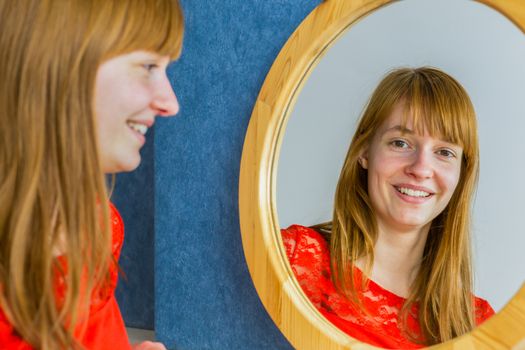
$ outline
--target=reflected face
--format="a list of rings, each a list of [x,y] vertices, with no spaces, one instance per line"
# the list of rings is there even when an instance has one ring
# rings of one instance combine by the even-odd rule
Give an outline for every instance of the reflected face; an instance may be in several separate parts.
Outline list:
[[[98,69],[95,84],[95,99],[94,103],[97,128],[97,139],[103,172],[110,173],[134,170],[139,164],[141,159],[139,151],[145,142],[145,135],[148,129],[154,124],[155,116],[168,116],[175,115],[179,109],[178,102],[166,75],[166,68],[170,58],[146,51],[135,51],[130,53],[117,56],[102,63]]]
[[[399,231],[418,230],[430,224],[432,220],[442,212],[447,205],[459,181],[461,167],[462,151],[461,147],[438,138],[432,137],[425,131],[423,135],[416,133],[410,122],[403,128],[402,123],[403,107],[398,104],[376,133],[369,147],[363,154],[360,160],[362,166],[368,169],[368,193],[380,228]]]

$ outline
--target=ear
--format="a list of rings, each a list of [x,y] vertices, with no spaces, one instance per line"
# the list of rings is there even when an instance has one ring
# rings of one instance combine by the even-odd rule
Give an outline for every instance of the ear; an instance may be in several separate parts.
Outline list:
[[[368,169],[368,150],[369,149],[365,148],[360,153],[358,160],[359,163],[363,169]]]

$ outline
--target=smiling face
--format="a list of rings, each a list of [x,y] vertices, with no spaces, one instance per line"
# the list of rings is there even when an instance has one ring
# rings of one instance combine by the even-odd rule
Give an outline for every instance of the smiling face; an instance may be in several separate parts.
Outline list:
[[[430,227],[430,223],[445,209],[458,183],[460,176],[463,151],[460,146],[429,135],[427,131],[422,134],[416,133],[409,118],[405,126],[403,115],[404,111],[403,104],[397,103],[392,112],[376,132],[369,146],[363,153],[360,158],[361,165],[368,170],[368,193],[380,228],[400,231],[417,230],[423,228]]]
[[[108,60],[101,64],[98,70],[95,83],[95,114],[97,125],[97,139],[103,172],[110,173],[134,170],[140,163],[140,148],[144,145],[146,131],[153,125],[155,116],[168,116],[175,115],[179,109],[178,102],[166,75],[166,67],[169,62],[169,57],[143,51],[135,51],[130,53],[117,56]]]

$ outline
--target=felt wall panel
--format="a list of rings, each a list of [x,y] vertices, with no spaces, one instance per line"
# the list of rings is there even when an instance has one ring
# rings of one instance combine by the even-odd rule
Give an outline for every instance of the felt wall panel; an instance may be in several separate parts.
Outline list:
[[[139,304],[152,302],[148,291],[154,290],[154,324],[157,338],[173,349],[287,349],[292,348],[267,315],[254,289],[243,255],[238,216],[238,175],[244,137],[254,103],[266,75],[279,51],[291,33],[320,1],[316,0],[254,0],[198,1],[182,0],[186,23],[183,55],[179,61],[169,66],[168,73],[182,108],[177,118],[159,118],[155,126],[154,161],[149,160],[133,175],[119,177],[115,197],[126,221],[126,243],[123,254],[128,260],[123,267],[128,276],[128,285],[119,287],[119,300],[128,325],[143,324],[152,328],[153,322],[140,319],[140,313],[150,316],[151,306]],[[142,239],[150,236],[151,222],[154,222],[155,237],[154,256],[148,256],[149,249]],[[154,284],[146,276],[132,280],[131,275],[153,273],[144,269],[154,261]],[[136,200],[145,211],[137,217]],[[154,171],[154,180],[148,179],[152,164]],[[149,198],[151,188],[154,188],[154,196]],[[153,141],[148,134],[148,145]]]
[[[147,134],[148,141],[141,151],[142,159],[141,165],[133,172],[119,174],[116,178],[112,200],[119,211],[124,221],[125,231],[125,239],[119,262],[122,271],[117,288],[116,295],[124,318],[128,327],[154,329],[154,193],[154,164],[153,139],[154,133],[151,129]]]

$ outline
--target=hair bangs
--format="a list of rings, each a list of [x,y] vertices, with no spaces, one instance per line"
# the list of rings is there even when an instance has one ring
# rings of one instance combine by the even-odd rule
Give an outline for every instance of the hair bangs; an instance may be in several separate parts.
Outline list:
[[[126,7],[109,19],[108,26],[116,28],[116,32],[114,36],[114,44],[111,51],[111,56],[117,55],[137,50],[149,51],[168,56],[172,59],[176,59],[180,56],[182,49],[184,26],[184,21],[182,11],[177,0],[152,0],[148,1],[132,0],[128,0],[117,5],[119,7]]]
[[[402,122],[404,127],[410,122],[415,131],[422,134],[426,132],[433,137],[439,138],[462,147],[466,157],[474,156],[475,151],[473,146],[477,144],[476,125],[476,121],[474,108],[465,90],[457,82],[433,72],[432,76],[416,70],[415,76],[410,82],[404,95],[405,111]]]
[[[424,339],[410,333],[407,335],[413,342],[432,345],[468,332],[475,326],[472,299],[472,274],[470,244],[472,198],[475,192],[479,168],[479,158],[477,128],[474,108],[465,90],[454,78],[436,68],[428,67],[394,69],[379,82],[364,110],[346,156],[336,189],[332,221],[322,225],[322,229],[330,230],[330,263],[333,270],[332,279],[335,286],[349,296],[356,295],[358,288],[355,284],[352,276],[355,257],[365,257],[365,262],[369,268],[374,262],[374,238],[379,233],[368,193],[368,172],[360,163],[360,155],[370,144],[374,136],[396,107],[402,104],[402,127],[455,144],[463,148],[463,158],[461,162],[461,174],[456,188],[447,206],[434,220],[425,247],[425,254],[421,267],[411,288],[411,293],[401,311],[400,326],[406,325],[406,316],[415,304],[419,305],[418,321]]]

